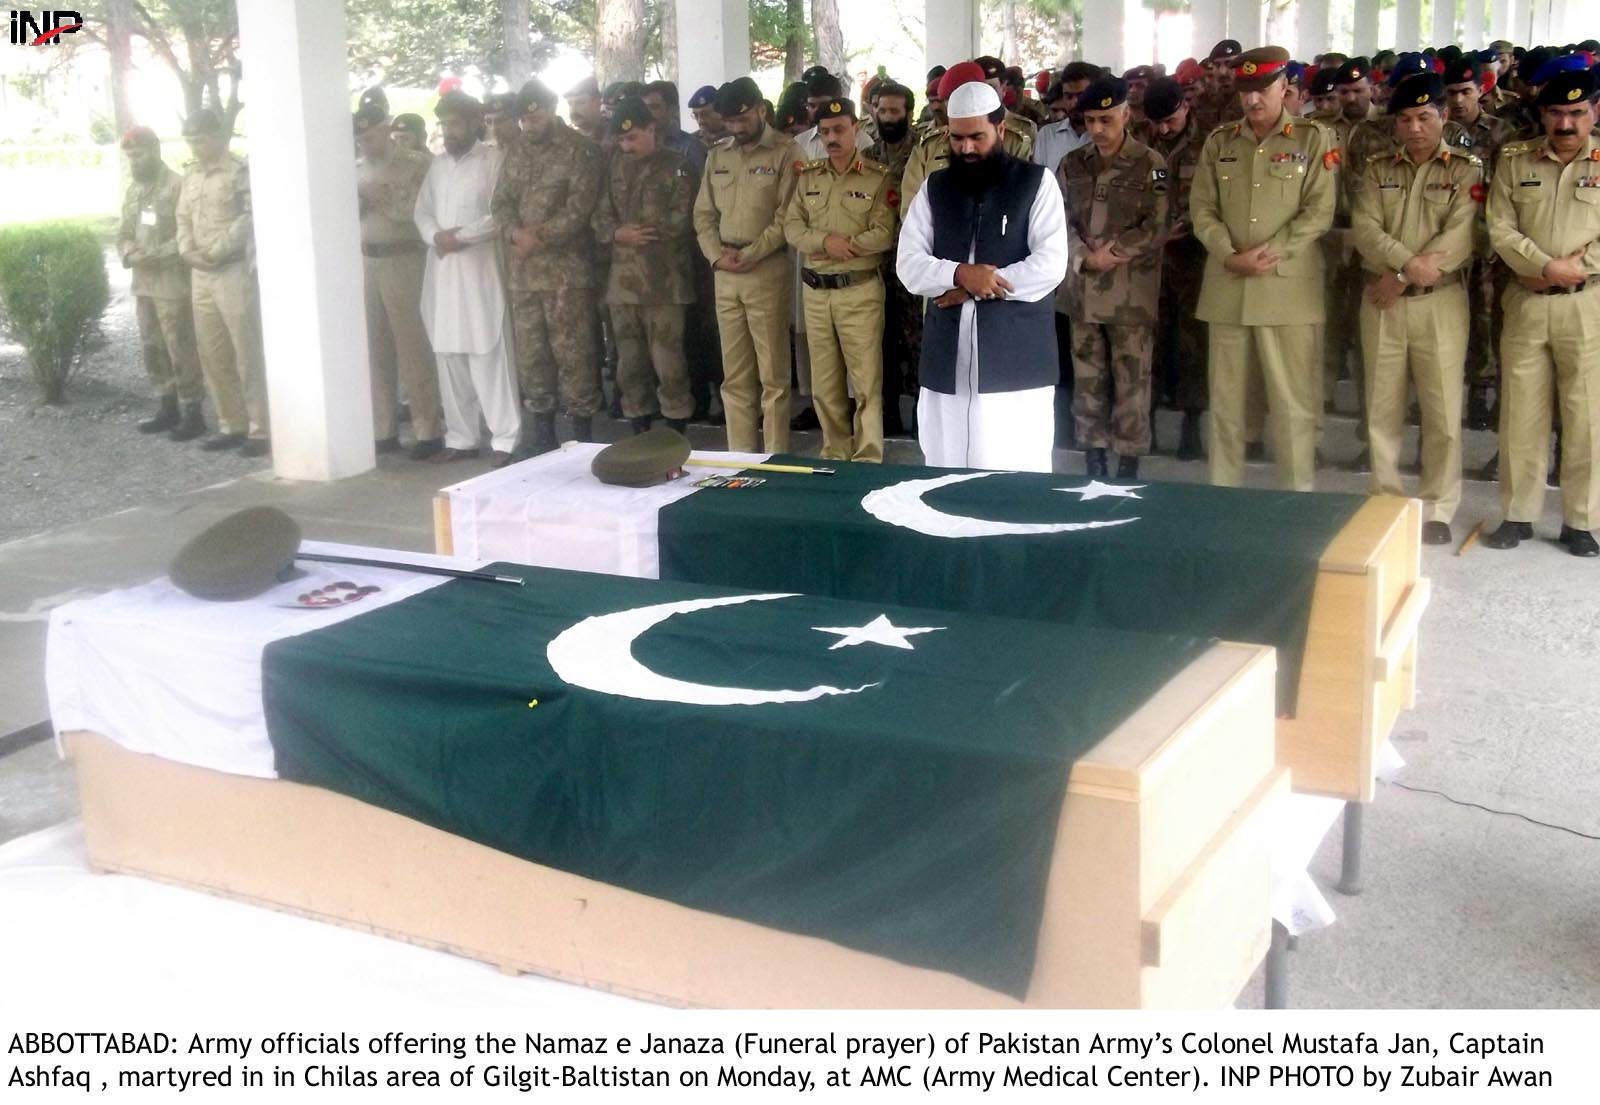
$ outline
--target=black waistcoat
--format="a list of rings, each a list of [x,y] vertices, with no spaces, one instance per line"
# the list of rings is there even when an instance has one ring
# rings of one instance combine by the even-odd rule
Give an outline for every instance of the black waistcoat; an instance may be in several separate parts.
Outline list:
[[[993,155],[1002,160],[998,183],[977,197],[955,186],[947,169],[931,174],[926,185],[933,226],[932,254],[940,259],[1005,267],[1029,256],[1028,229],[1030,212],[1044,173],[1041,166],[1001,153]],[[1052,295],[1035,302],[1000,299],[979,301],[975,304],[979,375],[977,390],[984,393],[1014,391],[1055,385],[1060,377]],[[926,307],[919,372],[921,385],[933,391],[954,395],[961,308],[938,308],[929,300]]]

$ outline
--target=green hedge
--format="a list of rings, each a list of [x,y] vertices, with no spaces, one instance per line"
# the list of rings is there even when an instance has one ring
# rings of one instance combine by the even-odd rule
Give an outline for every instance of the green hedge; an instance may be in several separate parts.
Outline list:
[[[94,231],[79,223],[46,223],[0,228],[0,324],[25,350],[45,403],[62,403],[69,378],[77,371],[99,333],[99,323],[110,297],[102,247]]]

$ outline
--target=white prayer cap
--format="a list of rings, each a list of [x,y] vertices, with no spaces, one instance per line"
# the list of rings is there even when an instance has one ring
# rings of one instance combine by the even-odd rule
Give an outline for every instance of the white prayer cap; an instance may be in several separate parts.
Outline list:
[[[966,118],[985,117],[1001,107],[1001,101],[999,95],[991,85],[981,81],[972,81],[959,86],[949,98],[946,105],[946,112],[949,118]]]

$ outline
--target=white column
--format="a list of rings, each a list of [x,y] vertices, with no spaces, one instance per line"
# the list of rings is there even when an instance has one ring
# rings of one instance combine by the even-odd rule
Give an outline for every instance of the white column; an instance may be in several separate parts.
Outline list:
[[[1490,41],[1503,39],[1512,40],[1513,0],[1490,0]]]
[[[1228,36],[1239,41],[1243,49],[1247,51],[1267,44],[1262,41],[1264,8],[1263,0],[1228,0]]]
[[[674,0],[677,19],[678,69],[681,98],[685,103],[693,90],[707,84],[717,86],[750,73],[749,9],[746,0]],[[683,126],[692,132],[696,127],[686,107],[683,112]]]
[[[241,61],[247,71],[266,75],[270,91],[251,114],[249,140],[250,172],[275,473],[282,478],[327,481],[371,470],[375,463],[354,158],[351,134],[344,8],[322,0],[238,0]]]
[[[1083,58],[1090,63],[1106,67],[1120,75],[1124,68],[1122,63],[1124,47],[1124,8],[1120,0],[1100,0],[1085,5],[1083,16]]]
[[[1226,0],[1191,0],[1190,6],[1192,22],[1192,54],[1198,58],[1205,59],[1216,43],[1227,37],[1227,15]]]
[[[1459,42],[1455,27],[1454,11],[1455,7],[1453,0],[1433,0],[1431,26],[1430,45],[1440,46]],[[1473,0],[1466,0],[1465,20],[1470,25],[1473,20],[1472,8]]]
[[[979,54],[979,0],[924,0],[925,26],[925,71],[937,65],[952,66],[959,62],[972,59]],[[680,9],[684,3],[696,4],[700,0],[679,0]]]
[[[1519,10],[1525,11],[1531,7],[1531,18],[1525,17],[1531,28],[1528,32],[1525,42],[1530,46],[1546,43],[1550,38],[1549,0],[1531,0],[1531,4],[1519,5]]]
[[[1330,48],[1330,7],[1329,0],[1300,0],[1296,6],[1296,45],[1293,56],[1308,63],[1317,55],[1328,52]]]
[[[1578,20],[1572,15],[1570,0],[1551,0],[1550,29],[1550,38],[1554,41],[1564,43],[1579,38]],[[1594,37],[1594,31],[1590,30],[1582,37]],[[1593,14],[1591,9],[1591,19]]]
[[[1468,50],[1480,50],[1489,42],[1487,16],[1487,8],[1484,0],[1465,0],[1462,34],[1462,46]]]
[[[1354,10],[1351,48],[1348,52],[1354,56],[1370,56],[1378,49],[1378,0],[1354,0]]]
[[[1395,0],[1395,20],[1394,49],[1400,52],[1420,50],[1421,44],[1420,25],[1421,21],[1420,0]]]

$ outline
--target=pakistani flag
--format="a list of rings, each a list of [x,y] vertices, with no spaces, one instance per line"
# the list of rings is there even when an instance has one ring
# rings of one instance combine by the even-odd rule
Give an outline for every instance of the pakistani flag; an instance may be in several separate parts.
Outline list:
[[[1029,983],[1049,861],[1070,766],[1207,646],[1190,638],[1137,636],[894,606],[499,565],[528,580],[522,589],[456,580],[332,625],[270,643],[261,667],[267,728],[280,776],[346,794],[529,860],[657,897],[954,973],[1020,998]]]
[[[769,474],[759,487],[733,491],[701,490],[663,507],[657,520],[661,578],[749,588],[770,588],[1154,634],[1207,637],[1270,645],[1278,650],[1278,710],[1292,714],[1320,557],[1366,499],[1362,496],[1248,490],[1175,483],[1113,484],[1070,475],[973,471],[837,462],[833,477]],[[1071,655],[1060,663],[1067,671],[1083,658]],[[779,456],[779,463],[814,463],[803,458]]]

